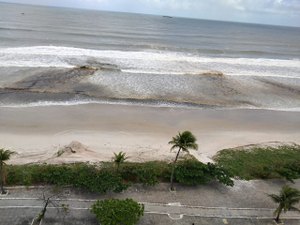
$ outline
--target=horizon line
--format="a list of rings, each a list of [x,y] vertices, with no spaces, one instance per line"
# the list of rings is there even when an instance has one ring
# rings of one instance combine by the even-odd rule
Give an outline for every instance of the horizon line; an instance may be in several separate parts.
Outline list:
[[[24,3],[8,2],[2,1],[0,0],[0,3],[15,5],[31,6],[44,7],[56,8],[63,9],[71,9],[87,11],[107,12],[110,13],[123,13],[132,14],[143,15],[154,16],[163,17],[165,16],[175,18],[184,19],[197,20],[201,20],[215,22],[233,23],[250,25],[267,26],[279,27],[292,28],[300,28],[300,26],[288,25],[281,25],[277,24],[263,23],[248,22],[240,21],[226,20],[208,19],[204,18],[192,17],[176,16],[169,14],[158,14],[144,13],[138,12],[118,11],[110,10],[98,9],[84,8],[68,6],[62,6],[48,5],[38,4]]]

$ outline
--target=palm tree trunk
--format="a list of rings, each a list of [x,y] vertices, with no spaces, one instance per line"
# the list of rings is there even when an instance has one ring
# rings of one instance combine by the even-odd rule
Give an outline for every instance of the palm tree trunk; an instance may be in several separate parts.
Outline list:
[[[179,156],[179,154],[181,150],[181,149],[180,147],[177,153],[176,157],[173,163],[172,171],[170,181],[170,188],[173,192],[174,188],[173,180],[174,178],[174,173],[177,160]]]
[[[282,209],[280,208],[277,213],[277,215],[275,219],[275,220],[277,223],[281,220],[279,220]]]
[[[4,175],[3,166],[3,162],[0,162],[0,174],[1,178],[0,176],[1,186],[1,194],[5,194],[4,185]]]

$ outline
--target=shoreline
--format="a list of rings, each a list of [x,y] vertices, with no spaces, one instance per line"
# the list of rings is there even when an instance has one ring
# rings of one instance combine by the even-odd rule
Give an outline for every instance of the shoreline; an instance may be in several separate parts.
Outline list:
[[[56,163],[84,161],[94,162],[111,160],[114,152],[124,151],[128,154],[130,161],[172,160],[175,153],[170,153],[168,141],[180,131],[189,130],[195,134],[198,140],[199,150],[190,152],[198,159],[205,162],[211,161],[211,157],[218,151],[227,148],[232,148],[245,145],[268,142],[300,143],[300,129],[299,125],[300,112],[288,111],[279,111],[252,109],[197,109],[142,107],[135,106],[91,104],[87,105],[77,105],[65,107],[57,106],[21,108],[0,108],[0,131],[1,147],[10,149],[19,153],[9,162],[15,164],[20,164],[38,162],[46,162],[62,147],[73,141],[79,141],[91,151],[63,158],[57,158]]]

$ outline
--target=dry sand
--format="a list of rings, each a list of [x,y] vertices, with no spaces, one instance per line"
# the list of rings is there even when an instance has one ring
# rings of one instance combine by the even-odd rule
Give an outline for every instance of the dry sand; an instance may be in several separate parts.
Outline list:
[[[39,162],[60,163],[64,162],[85,161],[93,162],[111,160],[114,152],[125,151],[129,156],[131,161],[160,160],[169,160],[173,158],[175,153],[170,153],[168,142],[179,131],[190,130],[198,137],[199,150],[190,152],[198,159],[207,162],[218,150],[256,143],[275,141],[300,143],[300,112],[291,112],[260,110],[230,110],[196,109],[164,108],[112,105],[90,104],[88,105],[35,107],[23,108],[0,108],[0,142],[2,147],[16,151],[18,154],[12,158],[11,163],[17,164],[22,163]],[[85,145],[87,150],[73,154],[66,154],[59,157],[54,157],[58,150],[74,141],[78,141]]]

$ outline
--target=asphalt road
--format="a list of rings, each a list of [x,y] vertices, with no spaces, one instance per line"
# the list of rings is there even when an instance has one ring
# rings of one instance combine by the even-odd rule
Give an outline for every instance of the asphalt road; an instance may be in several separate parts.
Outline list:
[[[91,225],[98,224],[94,215],[90,212],[89,208],[97,199],[114,198],[132,198],[145,205],[145,214],[138,225],[162,224],[165,225],[172,225],[179,224],[186,225],[199,224],[203,225],[207,224],[220,225],[228,224],[237,225],[274,225],[273,216],[275,206],[261,189],[270,188],[269,193],[273,193],[281,187],[282,183],[275,181],[256,181],[247,183],[237,183],[235,188],[225,188],[214,184],[192,188],[182,187],[177,187],[177,191],[172,193],[168,189],[168,184],[160,184],[154,187],[149,187],[135,186],[120,194],[110,193],[103,195],[87,193],[69,188],[58,189],[51,187],[36,187],[32,188],[18,187],[10,188],[8,196],[0,196],[0,225],[28,225],[38,215],[42,208],[43,204],[43,194],[47,197],[51,197],[53,204],[49,204],[45,219],[42,224],[61,225],[61,224],[70,225],[84,224]],[[300,225],[300,213],[292,211],[282,215],[286,225]],[[66,214],[61,205],[68,205],[68,211]],[[294,186],[299,187],[299,179]]]

